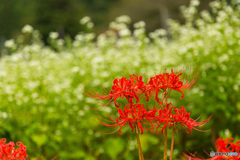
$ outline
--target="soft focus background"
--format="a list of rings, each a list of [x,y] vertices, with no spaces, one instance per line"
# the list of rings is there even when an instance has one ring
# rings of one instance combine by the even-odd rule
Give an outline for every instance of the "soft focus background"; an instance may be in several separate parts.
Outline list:
[[[111,22],[117,17],[123,15],[127,15],[131,17],[133,23],[142,20],[147,23],[146,28],[147,32],[152,31],[158,28],[167,28],[167,19],[170,18],[177,19],[184,23],[184,19],[180,13],[180,6],[189,4],[189,0],[130,0],[132,1],[124,0],[40,0],[9,0],[11,1],[4,0],[0,0],[0,40],[2,42],[12,37],[18,36],[21,30],[20,30],[25,24],[29,24],[41,32],[42,37],[46,41],[50,31],[55,31],[59,33],[61,38],[65,36],[71,36],[72,38],[78,33],[86,29],[79,25],[79,20],[85,16],[91,17],[95,25],[93,29],[94,32],[99,34],[107,30],[110,22]],[[201,0],[199,10],[208,9],[210,0]]]
[[[159,73],[165,68],[186,69],[189,74],[196,65],[201,72],[200,77],[193,89],[187,92],[183,100],[178,99],[182,94],[173,92],[170,100],[176,107],[185,106],[194,120],[202,114],[201,121],[213,114],[212,119],[201,129],[209,132],[194,131],[188,134],[179,129],[175,142],[174,159],[180,159],[183,152],[190,152],[203,157],[208,157],[204,151],[210,152],[214,147],[214,142],[219,136],[240,139],[240,102],[239,98],[240,76],[239,68],[240,64],[240,1],[236,0],[228,1],[193,1],[135,0],[130,1],[124,0],[81,0],[48,0],[36,1],[24,0],[20,1],[16,0],[7,1],[1,0],[0,7],[0,35],[1,47],[0,70],[0,137],[5,137],[9,141],[22,141],[27,147],[27,151],[32,160],[43,155],[47,160],[57,155],[57,159],[78,160],[89,160],[122,159],[133,160],[137,159],[136,139],[131,130],[126,128],[122,136],[117,133],[108,135],[102,134],[96,131],[109,132],[113,130],[100,126],[92,120],[98,111],[103,117],[105,112],[115,112],[116,108],[112,105],[104,108],[99,111],[91,109],[100,107],[102,102],[86,96],[82,89],[103,92],[101,87],[111,89],[113,79],[128,76],[133,73],[145,76],[145,83],[149,77]],[[163,135],[145,132],[141,137],[145,159],[160,159],[163,154]]]

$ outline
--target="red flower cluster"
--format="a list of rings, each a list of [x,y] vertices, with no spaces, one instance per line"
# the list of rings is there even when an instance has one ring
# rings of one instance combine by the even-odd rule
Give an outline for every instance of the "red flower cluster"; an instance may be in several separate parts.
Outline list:
[[[137,104],[139,101],[139,96],[144,95],[148,102],[150,96],[154,94],[155,94],[155,98],[157,102],[162,103],[159,99],[158,95],[160,90],[165,91],[166,91],[166,89],[174,90],[182,93],[181,100],[184,96],[183,91],[185,91],[189,89],[194,85],[198,78],[198,75],[196,71],[191,81],[190,79],[189,81],[189,76],[185,83],[182,82],[183,78],[179,78],[182,74],[182,72],[180,71],[175,73],[171,69],[171,73],[167,73],[159,74],[155,76],[150,78],[149,83],[145,84],[142,79],[142,76],[138,76],[134,74],[130,75],[130,78],[123,77],[119,79],[114,79],[112,89],[108,95],[102,95],[95,92],[91,93],[93,94],[87,94],[90,96],[97,99],[110,100],[110,104],[113,101],[116,107],[117,107],[121,106],[115,101],[119,98],[126,98],[128,102],[128,103],[133,104],[133,99],[135,99]]]
[[[4,138],[3,137],[0,141],[0,159],[3,160],[25,160],[27,157],[26,150],[26,146],[23,145],[22,142],[17,142],[16,144],[18,147],[18,149],[15,149],[15,145],[14,142],[10,142],[6,144],[6,139]]]
[[[158,110],[155,108],[148,110],[144,108],[146,107],[142,104],[137,104],[131,105],[127,104],[124,108],[124,110],[118,108],[118,112],[120,116],[118,118],[108,115],[109,120],[104,119],[100,116],[98,116],[99,122],[99,124],[112,128],[119,127],[118,129],[111,133],[113,133],[119,130],[119,134],[122,134],[121,129],[125,127],[127,125],[129,125],[133,132],[136,126],[141,130],[141,134],[143,134],[144,130],[153,132],[156,128],[156,133],[159,134],[158,130],[161,129],[161,133],[164,134],[164,130],[168,127],[170,130],[172,126],[175,125],[175,126],[179,125],[186,130],[187,133],[191,132],[193,128],[194,129],[201,131],[197,127],[203,126],[204,125],[210,120],[211,116],[205,120],[201,122],[197,122],[198,119],[196,120],[190,118],[190,113],[186,111],[184,107],[180,107],[179,109],[173,106],[169,109],[170,103],[162,109],[158,109]]]
[[[118,109],[119,117],[112,116],[108,115],[109,120],[105,119],[98,115],[99,123],[111,128],[120,127],[114,132],[118,131],[122,135],[121,129],[127,125],[134,131],[137,126],[142,134],[145,130],[150,131],[154,131],[156,128],[156,134],[161,127],[161,134],[169,126],[170,129],[174,124],[176,125],[180,124],[182,127],[187,129],[187,132],[190,132],[197,127],[202,126],[208,122],[211,117],[201,122],[197,122],[190,118],[190,113],[187,112],[184,107],[176,108],[166,101],[167,92],[170,90],[174,90],[182,93],[181,100],[184,96],[183,91],[190,89],[194,85],[197,80],[198,76],[196,71],[191,81],[188,76],[188,80],[184,83],[183,80],[183,76],[181,79],[182,71],[175,72],[171,69],[171,73],[167,73],[159,74],[155,76],[150,78],[149,82],[145,84],[142,79],[142,76],[138,76],[134,74],[130,75],[130,78],[123,77],[119,79],[114,79],[112,89],[107,95],[102,95],[95,92],[88,95],[97,99],[110,100],[107,104],[113,102],[117,108],[121,106],[117,101],[118,98],[125,98],[128,103],[123,109]],[[147,109],[144,104],[140,103],[140,99],[146,99],[146,101],[149,101],[150,97],[154,97],[154,99],[163,107],[154,107],[151,109]],[[162,90],[162,101],[160,101],[159,94]]]
[[[133,99],[135,99],[137,104],[139,101],[139,95],[146,93],[146,87],[143,81],[142,80],[142,76],[138,76],[134,74],[130,76],[130,80],[125,77],[123,77],[119,79],[115,79],[113,82],[113,84],[112,89],[108,95],[102,95],[95,92],[91,93],[93,94],[87,94],[90,96],[97,99],[110,100],[110,102],[106,104],[112,103],[113,101],[116,107],[120,107],[120,104],[119,104],[115,101],[119,98],[126,98],[128,102],[128,103],[133,104]],[[148,97],[147,93],[146,96]]]
[[[198,158],[195,156],[190,156],[186,155],[184,156],[188,158],[188,160],[240,160],[240,140],[235,143],[233,143],[234,139],[233,138],[229,138],[223,139],[221,137],[216,140],[216,145],[217,151],[213,153],[224,153],[228,154],[229,153],[233,155],[227,155],[221,156],[223,155],[216,155],[211,157],[213,158],[206,159],[202,159]]]
[[[182,107],[177,108],[173,106],[170,109],[169,106],[171,104],[167,104],[167,106],[163,109],[158,111],[160,115],[156,116],[158,129],[160,126],[161,128],[161,133],[164,134],[164,131],[168,125],[170,130],[175,123],[175,127],[177,125],[181,125],[182,128],[186,129],[187,134],[188,133],[192,132],[192,128],[193,129],[200,131],[202,131],[195,127],[199,127],[205,125],[211,118],[211,116],[203,121],[201,122],[196,122],[199,118],[195,120],[190,118],[190,113],[186,111],[186,109],[185,108],[181,106]],[[164,127],[161,127],[162,126]]]
[[[155,123],[152,123],[156,121],[156,117],[155,115],[157,111],[155,108],[148,111],[145,108],[143,104],[137,104],[131,105],[127,104],[124,108],[122,111],[122,109],[118,109],[119,116],[118,118],[112,117],[109,114],[108,116],[110,120],[107,120],[99,116],[98,119],[99,119],[99,123],[110,128],[118,127],[120,128],[113,132],[112,133],[119,131],[119,134],[122,134],[121,129],[125,127],[128,124],[132,130],[133,132],[136,126],[140,129],[142,135],[144,131],[143,126],[144,125],[145,127],[146,125],[145,130],[153,131],[154,129]],[[107,121],[108,123],[103,122],[103,120]],[[149,126],[150,124],[150,127],[146,127]],[[110,123],[112,124],[107,124]]]
[[[148,84],[150,89],[151,93],[155,93],[155,98],[160,104],[160,101],[158,97],[159,91],[159,90],[163,90],[164,91],[167,89],[178,91],[182,93],[182,95],[180,98],[181,100],[184,96],[183,91],[185,91],[191,88],[196,82],[198,78],[198,76],[196,73],[191,81],[189,81],[189,76],[188,79],[184,84],[183,81],[181,81],[184,79],[179,77],[182,75],[182,72],[176,73],[173,72],[173,70],[171,70],[171,73],[166,73],[160,74],[150,78],[150,80]]]

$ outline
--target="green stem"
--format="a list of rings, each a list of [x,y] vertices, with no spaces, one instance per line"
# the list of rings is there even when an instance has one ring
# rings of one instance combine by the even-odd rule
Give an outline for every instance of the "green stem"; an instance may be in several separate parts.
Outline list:
[[[137,139],[138,148],[139,160],[144,160],[144,159],[141,146],[139,135],[139,129],[137,124],[135,128]]]
[[[175,127],[174,125],[173,127],[172,136],[171,147],[170,160],[172,160],[173,153],[174,141]]]
[[[164,160],[167,160],[167,128],[165,129],[164,142]]]
[[[165,130],[164,141],[164,160],[167,160],[167,126]],[[164,91],[163,100],[164,107],[166,107],[167,103],[167,91],[168,90]]]

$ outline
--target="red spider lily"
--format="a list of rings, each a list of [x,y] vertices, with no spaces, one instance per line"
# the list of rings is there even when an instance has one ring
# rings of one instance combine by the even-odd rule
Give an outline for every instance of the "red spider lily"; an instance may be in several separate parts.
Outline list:
[[[176,114],[172,117],[174,117],[174,122],[178,124],[181,124],[182,128],[186,128],[187,129],[187,133],[188,133],[192,132],[192,128],[193,129],[200,131],[203,131],[195,127],[197,127],[204,126],[211,118],[213,116],[211,116],[203,121],[201,122],[196,122],[200,117],[195,120],[190,118],[190,113],[186,111],[186,109],[185,108],[181,106],[182,107],[176,108],[175,107],[174,111]]]
[[[159,91],[161,90],[165,91],[167,88],[169,89],[178,91],[182,93],[182,95],[180,98],[180,99],[184,98],[183,90],[184,91],[185,91],[191,88],[196,82],[198,78],[197,72],[195,72],[193,77],[190,81],[189,79],[189,75],[187,80],[184,84],[182,80],[185,78],[181,78],[179,77],[183,74],[182,73],[181,71],[173,73],[175,72],[172,70],[171,69],[171,73],[166,73],[160,74],[150,78],[149,84],[150,86],[149,92],[152,94],[153,93],[155,93],[155,99],[160,103],[161,103],[158,97]]]
[[[158,119],[157,127],[158,125],[157,129],[161,127],[161,133],[163,134],[164,130],[167,129],[167,125],[168,126],[170,130],[174,123],[176,127],[176,125],[180,124],[184,129],[188,130],[185,132],[189,133],[192,132],[192,128],[193,129],[200,131],[203,131],[196,128],[205,125],[211,118],[211,116],[205,120],[201,122],[196,122],[199,118],[195,120],[190,118],[190,113],[186,111],[187,110],[183,107],[180,107],[179,109],[175,107],[174,106],[170,107],[171,103],[168,103],[164,109],[158,111],[160,115],[156,116],[157,121]],[[157,135],[158,134],[158,130],[156,130]],[[160,126],[164,125],[163,126],[163,127]]]
[[[229,153],[238,153],[238,155],[221,156],[217,155],[211,158],[206,159],[202,159],[195,157],[197,156],[191,155],[193,156],[189,156],[185,154],[183,155],[189,159],[187,160],[240,160],[240,140],[235,143],[233,143],[234,139],[233,138],[229,138],[223,139],[221,137],[216,140],[216,145],[217,151],[215,153],[217,152],[222,153],[222,152]]]
[[[167,89],[170,90],[174,90],[178,91],[182,93],[181,100],[184,96],[183,91],[190,89],[194,85],[198,78],[198,74],[195,70],[193,77],[190,81],[189,75],[186,83],[183,82],[184,76],[182,78],[180,77],[183,73],[180,71],[175,71],[171,70],[171,73],[166,73],[160,74],[150,78],[149,83],[145,85],[142,79],[142,76],[138,76],[134,74],[130,75],[130,78],[123,77],[119,79],[114,79],[112,89],[107,95],[102,95],[95,92],[89,96],[99,99],[110,100],[107,104],[114,102],[115,106],[117,107],[121,106],[117,101],[118,98],[126,98],[129,104],[125,105],[124,109],[119,109],[117,110],[120,116],[118,118],[113,116],[107,115],[109,120],[105,119],[98,115],[99,123],[108,127],[119,127],[117,131],[121,134],[121,129],[128,124],[133,131],[136,125],[140,130],[142,134],[144,130],[152,131],[156,128],[157,134],[160,127],[162,135],[164,130],[169,126],[169,130],[175,124],[180,124],[183,128],[187,129],[187,134],[194,129],[201,131],[197,127],[203,126],[210,120],[211,116],[205,120],[201,122],[195,122],[199,119],[195,120],[190,118],[190,113],[187,112],[184,107],[180,107],[179,109],[175,107],[170,107],[170,103],[166,105],[163,110],[157,110],[154,106],[152,110],[148,111],[145,109],[143,104],[138,104],[141,98],[145,98],[148,102],[151,95],[155,94],[155,98],[159,103],[163,103],[158,98],[159,91],[161,90],[165,93],[167,93]],[[149,125],[151,127],[147,128],[143,127],[143,124]],[[163,98],[167,104],[167,95]],[[112,124],[109,124],[102,121],[107,121]],[[160,114],[156,116],[155,115],[157,112]],[[134,98],[136,103],[134,105]]]
[[[166,73],[160,74],[150,78],[149,83],[145,85],[142,79],[142,76],[138,76],[134,74],[130,75],[130,78],[123,77],[119,79],[114,79],[112,89],[109,93],[108,91],[106,96],[95,92],[90,93],[86,93],[87,95],[97,99],[110,100],[106,105],[112,102],[114,102],[115,106],[119,108],[120,104],[116,102],[118,98],[126,98],[128,102],[128,103],[133,104],[133,100],[135,99],[137,104],[138,102],[139,104],[139,97],[144,98],[148,101],[149,101],[149,97],[153,94],[155,94],[155,99],[160,103],[162,103],[159,99],[158,95],[160,90],[164,91],[165,93],[166,89],[174,90],[178,91],[182,93],[181,100],[184,96],[183,91],[185,91],[189,89],[194,85],[198,78],[198,76],[197,72],[195,72],[193,77],[190,81],[189,76],[185,83],[182,82],[184,78],[180,78],[183,72],[179,71],[173,72],[175,71],[171,70],[171,73]]]
[[[217,139],[216,143],[216,147],[218,152],[235,152],[239,153],[238,158],[239,160],[240,158],[240,140],[235,143],[233,143],[234,139],[232,138],[221,139],[221,137]]]
[[[158,128],[162,127],[161,128],[161,133],[165,135],[165,133],[163,133],[167,126],[168,126],[168,124],[170,129],[171,127],[172,126],[174,121],[172,111],[175,107],[174,106],[170,108],[169,108],[171,104],[172,103],[168,103],[165,108],[161,109],[163,110],[158,110],[159,114],[160,115],[156,116],[157,121],[158,119],[157,124],[156,132],[158,135]],[[160,126],[164,125],[163,126],[163,127]]]
[[[138,77],[137,75],[133,74],[131,75],[130,76],[131,82],[133,82],[132,89],[133,92],[136,93],[136,97],[134,97],[138,100],[136,101],[138,104],[139,100],[139,99],[137,95],[142,95],[144,94],[146,96],[147,101],[149,101],[149,97],[147,93],[148,93],[147,90],[147,84],[146,86],[142,79],[142,76],[140,76]],[[145,97],[141,97],[144,98],[145,98]]]
[[[92,97],[97,99],[110,100],[108,104],[112,102],[113,101],[116,107],[119,107],[121,105],[116,102],[116,101],[119,97],[122,98],[126,98],[128,102],[128,103],[133,104],[133,99],[135,98],[137,104],[139,101],[139,95],[144,94],[145,94],[145,85],[143,81],[142,80],[142,76],[138,76],[134,74],[132,74],[131,76],[130,74],[130,79],[128,79],[125,77],[123,77],[119,79],[114,79],[112,89],[108,94],[109,95],[102,95],[95,92],[94,92],[91,94],[85,93],[88,95]]]
[[[103,118],[98,116],[99,121],[97,122],[100,124],[108,127],[111,128],[119,127],[118,129],[110,133],[113,133],[117,131],[122,135],[121,129],[125,127],[128,123],[129,127],[132,129],[132,133],[134,131],[136,124],[140,130],[141,134],[143,134],[144,130],[153,131],[154,129],[154,125],[153,121],[155,121],[155,115],[157,111],[155,108],[148,111],[145,108],[143,104],[139,104],[129,105],[129,104],[124,107],[124,110],[120,109],[117,110],[119,114],[119,116],[118,118],[108,115],[109,120]],[[109,122],[113,124],[110,124],[103,122],[103,120]],[[145,126],[152,126],[148,128],[147,127],[143,128],[143,124]]]
[[[15,150],[15,146],[14,142],[9,142],[8,144],[4,144],[6,143],[6,139],[4,138],[3,137],[0,141],[0,159],[3,160],[25,160],[27,157],[26,150],[26,146],[23,145],[22,142],[17,142],[16,145],[20,148],[16,149]]]

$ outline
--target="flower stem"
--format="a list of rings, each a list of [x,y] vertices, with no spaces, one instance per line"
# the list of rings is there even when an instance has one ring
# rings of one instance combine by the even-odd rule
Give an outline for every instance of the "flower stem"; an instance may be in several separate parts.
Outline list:
[[[164,160],[167,160],[167,126],[165,130],[164,141]],[[163,98],[163,103],[166,108],[167,106],[167,91],[168,90],[164,91],[163,95],[164,93]]]
[[[141,146],[139,135],[139,129],[137,124],[135,128],[137,139],[138,148],[139,160],[144,160],[144,159]]]
[[[173,153],[174,141],[175,127],[174,125],[173,127],[172,136],[171,147],[170,160],[172,160]]]
[[[167,160],[167,128],[165,129],[164,142],[164,160]]]

